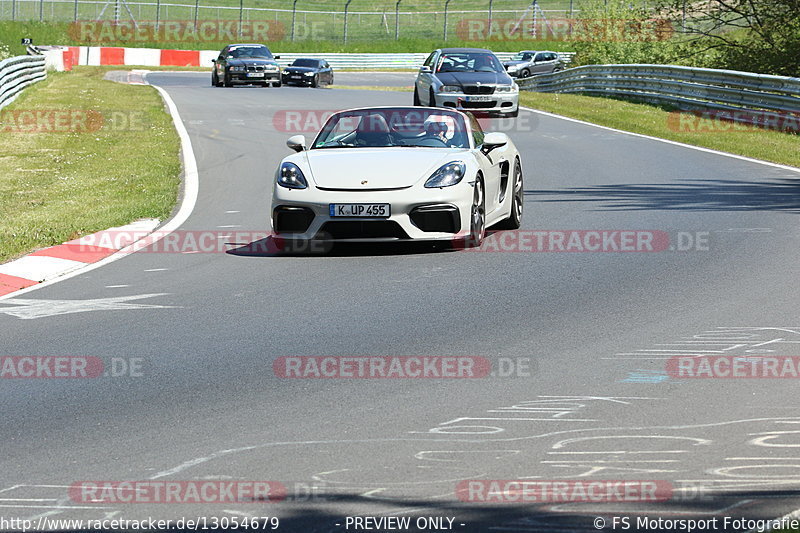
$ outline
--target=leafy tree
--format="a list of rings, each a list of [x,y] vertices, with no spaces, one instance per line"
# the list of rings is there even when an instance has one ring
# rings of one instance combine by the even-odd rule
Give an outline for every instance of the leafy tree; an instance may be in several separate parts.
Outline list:
[[[800,76],[800,0],[705,0],[698,2],[688,2],[684,0],[665,0],[664,8],[675,22],[679,22],[685,35],[691,44],[686,50],[688,57],[705,56],[710,66],[791,76]]]
[[[671,21],[665,18],[655,16],[642,5],[633,5],[630,0],[581,0],[579,4],[579,14],[575,21],[570,38],[577,53],[575,59],[578,64],[645,63],[669,63],[674,61],[676,52],[670,40],[675,33]]]

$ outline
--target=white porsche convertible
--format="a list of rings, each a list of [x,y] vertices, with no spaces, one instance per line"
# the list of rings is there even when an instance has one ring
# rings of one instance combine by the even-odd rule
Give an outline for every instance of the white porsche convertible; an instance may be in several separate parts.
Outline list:
[[[377,107],[347,110],[332,114],[309,147],[302,135],[292,136],[286,144],[296,152],[282,160],[276,172],[272,203],[272,229],[277,237],[292,241],[372,241],[427,240],[450,241],[455,245],[480,246],[487,226],[511,229],[519,228],[523,209],[523,178],[520,155],[513,143],[503,132],[484,133],[473,115],[453,110],[418,107]]]

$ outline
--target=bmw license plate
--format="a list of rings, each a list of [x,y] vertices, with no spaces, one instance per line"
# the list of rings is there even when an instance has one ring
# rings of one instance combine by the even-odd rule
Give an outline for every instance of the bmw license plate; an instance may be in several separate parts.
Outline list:
[[[380,218],[386,218],[390,216],[390,204],[380,203],[382,204],[329,204],[329,213],[331,217],[357,217]]]
[[[254,77],[252,78],[259,77],[263,77],[266,75],[263,73],[256,72],[254,73],[247,73],[247,77]]]
[[[469,102],[487,102],[491,101],[491,97],[489,96],[466,96],[466,101]]]

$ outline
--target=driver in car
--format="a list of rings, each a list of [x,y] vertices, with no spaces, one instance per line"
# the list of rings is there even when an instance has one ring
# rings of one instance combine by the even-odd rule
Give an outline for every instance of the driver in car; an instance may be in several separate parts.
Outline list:
[[[443,117],[430,116],[424,121],[425,138],[430,139],[434,139],[439,141],[446,145],[449,145],[448,130],[448,125]]]

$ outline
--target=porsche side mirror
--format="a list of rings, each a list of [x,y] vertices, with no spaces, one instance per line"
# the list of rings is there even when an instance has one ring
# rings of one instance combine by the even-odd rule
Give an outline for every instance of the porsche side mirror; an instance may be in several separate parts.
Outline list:
[[[491,132],[486,134],[483,141],[482,150],[486,155],[493,150],[502,146],[506,145],[509,141],[508,137],[505,133],[499,132]]]
[[[296,152],[300,152],[307,149],[305,137],[302,135],[296,135],[289,138],[286,143],[288,147]]]

